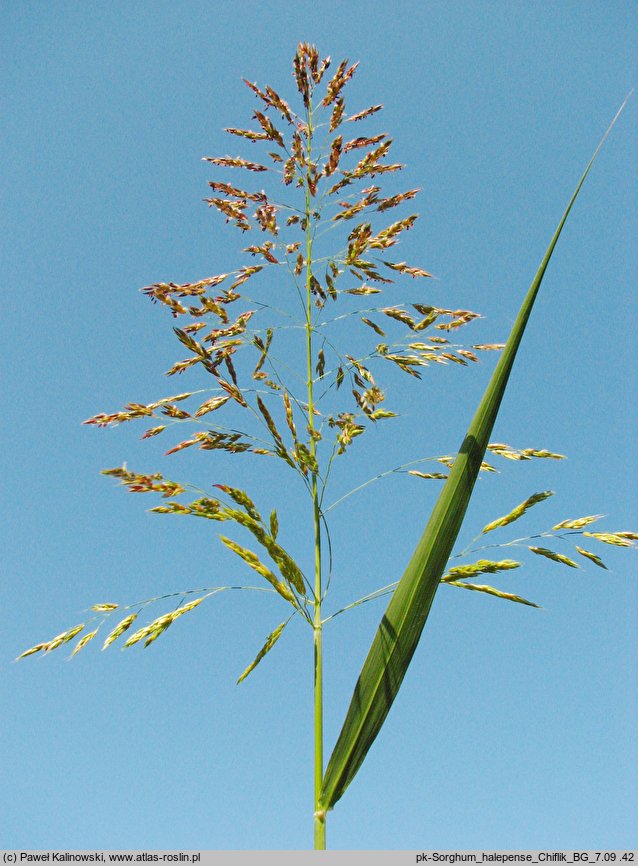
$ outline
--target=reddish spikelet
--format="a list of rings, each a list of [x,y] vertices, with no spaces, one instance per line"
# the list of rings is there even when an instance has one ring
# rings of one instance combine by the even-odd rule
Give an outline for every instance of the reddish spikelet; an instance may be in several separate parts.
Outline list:
[[[449,331],[460,327],[472,320],[480,317],[480,315],[471,311],[461,310],[451,311],[445,310],[440,312],[454,317],[452,321],[448,323],[442,323],[435,326],[437,329]]]
[[[342,136],[337,136],[333,141],[328,162],[324,169],[324,173],[327,177],[332,174],[337,170],[342,150]]]
[[[408,266],[405,262],[395,263],[384,261],[383,264],[389,268],[404,274],[412,276],[413,278],[418,277],[430,277],[433,275],[420,268]],[[414,305],[417,310],[423,313],[423,309],[419,309],[419,305]]]
[[[269,171],[269,169],[265,166],[245,160],[240,157],[222,157],[218,158],[204,157],[203,160],[215,165],[226,167],[234,167],[245,168],[248,170],[256,172]]]
[[[378,211],[383,212],[396,206],[405,201],[413,199],[418,193],[421,190],[417,188],[394,196],[382,199],[377,209]]]
[[[244,333],[249,321],[254,314],[254,311],[250,310],[243,313],[230,325],[226,328],[220,329],[214,329],[208,334],[202,338],[202,342],[208,342],[213,344],[219,340],[239,335]]]
[[[237,198],[256,202],[265,201],[266,197],[265,193],[251,193],[223,182],[209,181],[208,184],[214,191],[218,191]]]
[[[170,308],[174,316],[182,315],[189,312],[193,315],[200,315],[204,314],[191,307],[188,311],[173,295],[180,297],[193,296],[200,296],[202,305],[205,303],[205,291],[207,287],[217,285],[227,278],[230,274],[223,274],[194,283],[180,285],[173,283],[160,283],[145,287],[141,291],[151,298],[152,302],[159,301]],[[205,310],[220,314],[218,306],[214,308],[209,307]]]
[[[310,85],[307,72],[305,60],[305,43],[299,43],[296,53],[293,60],[293,74],[299,91],[302,96],[303,101],[306,108],[310,107]]]
[[[264,93],[258,88],[256,84],[252,83],[246,79],[242,79],[245,84],[258,96],[268,105],[270,104],[270,101],[265,93]]]
[[[266,92],[272,106],[278,110],[287,121],[291,124],[295,121],[293,115],[289,106],[272,88],[267,86],[266,88]]]
[[[313,78],[316,84],[320,83],[322,79],[324,74],[329,67],[331,62],[330,56],[327,56],[322,62],[316,73],[313,73]]]
[[[290,185],[295,175],[295,168],[297,160],[293,156],[285,162],[283,172],[283,181],[285,185]]]
[[[322,102],[325,107],[332,104],[338,97],[343,88],[353,75],[359,64],[358,62],[354,63],[351,67],[347,68],[349,60],[345,59],[340,64],[335,74],[327,86],[327,92]]]
[[[329,129],[331,133],[339,126],[342,121],[345,108],[345,103],[343,98],[339,98],[336,102],[332,111]]]
[[[226,223],[232,222],[242,231],[246,231],[252,229],[244,212],[248,203],[244,200],[236,201],[227,199],[213,198],[208,198],[204,200],[209,206],[214,207],[219,211],[226,216]]]
[[[394,223],[370,239],[369,243],[369,247],[375,249],[380,249],[390,247],[396,243],[400,234],[404,231],[411,229],[418,217],[417,215],[412,215],[404,219]]]
[[[169,403],[162,407],[162,413],[168,417],[177,418],[175,419],[183,420],[191,417],[190,413],[180,409],[173,404]]]
[[[321,175],[316,164],[310,164],[306,177],[307,184],[311,194],[314,198],[317,194],[317,185]]]
[[[378,104],[358,113],[347,118],[347,122],[356,122],[362,120],[383,109],[383,104]]]
[[[310,290],[313,295],[317,298],[317,305],[319,306],[325,304],[326,296],[325,291],[320,283],[314,275],[311,275],[310,280]]]
[[[235,128],[225,128],[225,132],[234,136],[245,138],[253,142],[262,140],[267,140],[271,137],[265,133],[261,133],[250,130],[247,130]]]
[[[344,146],[344,152],[348,152],[351,150],[369,146],[376,144],[386,138],[386,134],[384,133],[373,137],[359,137],[348,142]]]
[[[153,437],[161,433],[165,429],[165,425],[159,425],[149,429],[143,434],[141,438],[145,439]]]
[[[348,237],[349,241],[346,258],[346,264],[352,264],[358,260],[367,247],[372,233],[371,227],[369,223],[362,223],[355,227],[350,233]]]
[[[366,208],[374,204],[378,201],[377,195],[379,191],[379,187],[373,186],[364,191],[366,194],[364,198],[354,204],[350,204],[350,202],[341,202],[339,203],[343,210],[335,215],[332,219],[334,221],[351,219]]]
[[[284,142],[282,134],[276,128],[269,119],[259,112],[257,110],[254,115],[264,130],[263,137],[273,141],[281,147],[284,148]]]
[[[262,231],[267,231],[275,236],[278,235],[279,231],[276,218],[277,209],[275,206],[268,204],[264,204],[255,210],[255,217],[259,223]]]
[[[264,265],[256,265],[248,267],[246,266],[239,269],[235,272],[237,278],[230,287],[231,290],[236,288],[244,283],[255,274],[263,270]]]
[[[261,246],[254,245],[246,248],[242,251],[251,253],[253,255],[261,254],[269,263],[275,264],[279,264],[279,261],[271,251],[273,245],[272,242],[267,242]]]
[[[218,383],[238,404],[245,408],[248,406],[240,390],[235,385],[228,382],[218,376]]]
[[[293,123],[293,115],[287,103],[282,99],[278,95],[272,88],[267,87],[265,93],[258,88],[257,85],[252,83],[246,79],[242,79],[247,86],[264,102],[267,107],[275,107],[289,123]]]
[[[302,140],[298,130],[293,134],[292,141],[292,156],[301,168],[305,165],[305,159]]]
[[[108,470],[103,470],[101,474],[116,477],[120,479],[122,484],[128,487],[129,491],[134,493],[153,492],[160,492],[166,498],[179,495],[186,490],[181,484],[164,479],[161,473],[157,473],[150,475],[139,474],[131,472],[124,466]]]
[[[362,158],[353,171],[353,175],[357,176],[360,173],[364,173],[372,166],[377,164],[388,152],[392,144],[392,140],[388,139],[376,148],[371,151]]]
[[[160,283],[147,286],[141,289],[142,292],[152,298],[161,301],[167,296],[172,294],[176,294],[180,297],[199,295],[204,294],[206,288],[218,285],[231,274],[227,273],[218,275],[193,283],[182,284],[168,283]]]
[[[206,435],[205,433],[199,433],[190,439],[182,441],[177,445],[165,452],[164,455],[165,457],[178,452],[199,443],[201,441],[202,437]]]
[[[318,52],[316,47],[308,43],[299,43],[299,49],[300,53],[312,77],[313,81],[315,81],[318,70]]]

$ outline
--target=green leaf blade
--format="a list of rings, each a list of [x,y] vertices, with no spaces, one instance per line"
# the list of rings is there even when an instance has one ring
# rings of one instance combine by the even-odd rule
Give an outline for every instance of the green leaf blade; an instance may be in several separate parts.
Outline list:
[[[624,105],[624,102],[588,164],[554,234],[521,307],[504,350],[480,403],[422,536],[383,616],[360,674],[347,714],[324,775],[319,804],[324,811],[333,808],[355,776],[386,718],[400,687],[425,625],[436,591],[462,524],[509,378],[516,355],[548,264],[571,209],[598,153]]]

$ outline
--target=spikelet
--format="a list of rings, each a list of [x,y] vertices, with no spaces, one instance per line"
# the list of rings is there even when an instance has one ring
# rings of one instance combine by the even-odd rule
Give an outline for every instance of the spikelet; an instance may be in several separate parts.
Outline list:
[[[448,475],[449,474],[436,472],[432,473],[424,473],[420,471],[416,470],[409,470],[408,473],[410,475],[425,479],[431,479],[442,480],[447,479]]]
[[[147,639],[147,645],[158,637],[164,631],[171,625],[170,615],[165,615],[158,618],[148,625],[135,632],[127,639],[123,645],[123,649],[133,645],[144,639]]]
[[[258,222],[262,231],[268,232],[276,237],[280,231],[276,220],[277,208],[270,204],[261,204],[255,211],[254,215]]]
[[[91,640],[97,635],[98,629],[93,630],[95,631],[90,632],[85,635],[78,641],[71,654],[70,658],[72,658]]]
[[[201,431],[189,439],[182,441],[175,446],[165,452],[164,451],[164,456],[168,456],[193,446],[199,444],[207,438],[209,434],[205,431]]]
[[[456,581],[446,581],[446,585],[456,586],[464,589],[476,591],[488,594],[507,600],[536,608],[541,608],[538,604],[532,602],[520,596],[513,594],[504,592],[487,585],[480,585]]]
[[[414,278],[419,277],[432,277],[432,274],[420,268],[409,266],[405,262],[395,263],[387,261],[383,261],[383,264],[387,267],[391,269],[410,276]],[[437,310],[435,308],[427,308],[429,312]],[[417,310],[419,309],[418,305],[414,305]],[[439,312],[445,312],[443,311],[436,311]]]
[[[595,554],[591,552],[576,545],[576,549],[579,554],[593,562],[600,567],[607,570],[607,567],[601,559]]]
[[[126,648],[144,640],[144,646],[147,647],[169,628],[177,618],[197,607],[208,595],[192,601],[186,604],[170,613],[165,614],[157,618],[148,625],[140,629],[129,637],[122,646]]]
[[[210,207],[213,207],[226,216],[226,223],[232,222],[242,231],[246,231],[252,229],[244,212],[247,206],[247,201],[238,201],[216,198],[206,198],[205,201]]]
[[[470,360],[474,362],[478,362],[478,357],[473,353],[468,350],[464,349],[459,349],[458,352],[459,355]]]
[[[227,157],[217,158],[205,157],[203,160],[215,165],[226,167],[232,167],[245,168],[250,171],[257,172],[267,171],[269,170],[266,166],[245,160],[240,157]]]
[[[575,561],[564,555],[548,549],[540,547],[531,547],[530,545],[529,550],[534,553],[545,557],[556,562],[564,564],[574,568],[579,568],[580,566]]]
[[[186,488],[176,481],[170,481],[164,478],[161,472],[156,472],[151,475],[143,475],[136,472],[130,472],[126,467],[126,463],[122,466],[118,466],[113,469],[103,469],[101,475],[109,475],[120,479],[120,483],[129,489],[131,493],[160,493],[166,499],[184,492]]]
[[[247,86],[258,96],[263,100],[267,107],[275,107],[289,123],[293,123],[293,118],[291,110],[285,101],[279,97],[277,93],[269,87],[266,87],[266,93],[263,92],[254,84],[245,79],[242,79]]]
[[[551,452],[545,449],[524,449],[522,453],[526,456],[544,459],[552,459],[559,460],[566,459],[566,456],[558,453]]]
[[[369,327],[373,329],[377,334],[381,336],[385,336],[385,332],[376,324],[371,320],[365,317],[361,317],[361,321]]]
[[[383,109],[383,104],[379,104],[373,106],[347,118],[347,122],[354,122],[362,120]]]
[[[634,533],[614,533],[592,532],[585,531],[582,535],[594,538],[604,543],[622,547],[633,547],[632,538],[637,535]]]
[[[248,405],[239,388],[233,384],[230,383],[218,376],[218,384],[241,406],[247,409]]]
[[[578,530],[585,526],[589,525],[603,517],[605,515],[599,514],[576,519],[570,519],[560,522],[553,527],[554,531],[562,529]]]
[[[339,98],[334,104],[329,125],[329,131],[332,132],[341,124],[345,108],[345,103],[343,98]]]
[[[327,178],[329,176],[337,170],[342,151],[342,136],[339,135],[333,140],[328,161],[324,169],[324,173]]]
[[[481,351],[498,351],[502,350],[505,346],[505,344],[497,343],[490,344],[477,344],[472,346],[472,348]]]
[[[553,495],[553,491],[546,491],[539,493],[535,493],[519,505],[506,515],[490,523],[482,529],[482,535],[495,529],[509,524],[520,518],[529,508]]]
[[[266,334],[266,342],[262,341],[260,337],[254,336],[253,341],[255,345],[261,352],[260,357],[252,375],[255,379],[261,369],[266,359],[273,337],[273,330],[268,327]]]
[[[171,616],[173,620],[179,617],[192,610],[204,601],[208,597],[208,593],[207,595],[193,600],[183,605],[172,613]]]
[[[219,396],[211,398],[200,405],[193,417],[200,417],[221,407],[231,399],[230,396]]]
[[[346,153],[352,150],[359,149],[377,144],[387,137],[386,133],[382,133],[372,137],[365,137],[361,136],[347,142],[343,147],[344,153]]]
[[[516,449],[504,443],[488,443],[487,449],[504,458],[517,461],[528,460],[533,458],[561,460],[566,459],[565,455],[552,452],[545,449],[536,449],[532,448],[522,449]],[[480,349],[485,347],[479,346],[472,347]]]
[[[58,635],[48,642],[44,648],[47,653],[70,641],[85,628],[84,624],[81,624]]]
[[[397,414],[391,411],[384,409],[377,409],[367,413],[368,417],[373,421],[376,421],[392,417],[397,417]]]
[[[245,491],[227,485],[219,484],[212,485],[221,490],[233,500],[236,504],[240,505],[253,520],[261,522],[262,518],[254,503]]]
[[[144,439],[150,438],[160,434],[165,429],[165,425],[158,425],[145,431],[141,438]]]
[[[257,398],[257,404],[261,414],[272,437],[274,442],[276,451],[278,455],[290,462],[290,459],[287,453],[285,445],[271,415],[266,406],[259,396]]]
[[[279,638],[287,622],[283,622],[268,635],[264,644],[254,660],[244,671],[237,680],[237,684],[241,683],[254,669],[268,652],[270,651]]]
[[[106,638],[101,649],[103,650],[107,649],[115,640],[128,630],[132,624],[137,619],[138,613],[130,614],[122,620],[118,624],[109,634]]]
[[[284,389],[282,396],[285,411],[286,421],[294,442],[297,443],[297,434],[296,427],[294,419],[292,406],[289,395]],[[323,368],[321,365],[321,356],[317,366],[317,371],[320,377],[323,375]]]
[[[257,132],[250,130],[246,130],[235,128],[225,128],[224,131],[232,135],[245,138],[252,141],[265,140],[269,140],[270,137],[265,132]]]
[[[252,551],[240,545],[228,538],[220,535],[220,539],[222,543],[249,565],[254,570],[268,581],[282,597],[291,603],[296,604],[294,596],[288,587],[282,581],[278,580],[274,573],[264,564],[260,561],[258,556]]]
[[[356,62],[348,68],[348,60],[344,59],[340,64],[335,74],[327,86],[327,91],[322,103],[325,106],[332,104],[339,96],[342,89],[355,72],[360,63]]]
[[[264,137],[274,142],[283,149],[285,146],[282,134],[274,125],[270,119],[258,111],[255,111],[254,116],[257,119],[263,130],[263,137]]]
[[[520,567],[521,563],[513,560],[506,559],[501,561],[480,560],[472,564],[457,566],[450,568],[447,573],[442,576],[441,581],[447,582],[464,578],[469,578],[484,573],[495,573]]]
[[[15,660],[16,661],[29,656],[47,648],[48,644],[45,642],[36,645],[28,649],[19,655]]]
[[[377,288],[369,286],[364,284],[364,285],[352,289],[346,290],[346,294],[359,295],[367,295],[378,294],[382,291]]]
[[[222,192],[228,195],[241,199],[258,202],[267,200],[266,199],[265,193],[251,193],[224,182],[213,181],[209,181],[208,186],[216,192]]]
[[[398,205],[407,200],[413,199],[417,195],[420,190],[417,188],[387,198],[382,199],[377,208],[378,211],[383,212]],[[423,273],[411,273],[412,276],[432,276],[424,271]],[[411,272],[409,268],[407,272]]]
[[[279,528],[277,513],[274,508],[270,515],[269,522],[269,526],[272,539],[275,541],[277,537]]]

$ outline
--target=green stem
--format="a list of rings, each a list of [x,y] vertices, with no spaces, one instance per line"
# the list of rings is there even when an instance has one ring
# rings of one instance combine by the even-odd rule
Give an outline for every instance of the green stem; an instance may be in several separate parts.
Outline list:
[[[317,480],[318,472],[315,468],[312,472],[311,487],[315,551],[314,615],[313,619],[314,639],[314,848],[322,850],[326,848],[325,814],[319,807],[319,800],[323,779],[323,669],[321,608],[322,599],[321,548],[321,514]],[[313,234],[311,222],[311,197],[310,182],[312,147],[312,104],[309,104],[307,116],[308,127],[305,202],[306,275],[306,337],[308,428],[310,435],[309,450],[316,467],[316,442],[313,435],[315,431],[314,416],[312,324],[312,248]]]

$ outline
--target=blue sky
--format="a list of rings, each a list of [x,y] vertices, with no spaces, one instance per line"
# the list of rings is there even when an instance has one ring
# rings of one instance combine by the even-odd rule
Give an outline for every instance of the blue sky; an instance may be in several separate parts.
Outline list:
[[[303,563],[310,555],[311,534],[302,498],[286,474],[249,458],[227,459],[195,449],[166,458],[163,437],[141,442],[142,425],[99,431],[80,424],[95,413],[206,386],[197,372],[164,382],[162,372],[186,354],[173,337],[171,317],[135,290],[162,279],[184,283],[243,265],[242,238],[201,202],[213,173],[201,156],[258,152],[228,139],[224,126],[247,126],[257,103],[240,78],[270,85],[292,101],[291,61],[298,40],[315,42],[322,54],[362,61],[348,96],[353,112],[381,101],[385,112],[366,129],[392,134],[394,160],[406,163],[401,188],[420,187],[419,220],[394,257],[426,268],[438,277],[417,289],[427,303],[483,313],[467,341],[503,341],[577,179],[619,104],[636,82],[636,6],[628,2],[415,2],[66,3],[9,3],[1,12],[4,194],[2,215],[4,464],[2,686],[5,731],[0,748],[5,784],[0,841],[5,848],[294,849],[312,844],[312,644],[297,623],[241,687],[234,682],[283,614],[276,598],[231,592],[205,602],[148,649],[100,652],[97,640],[69,663],[66,650],[10,664],[18,652],[77,623],[94,602],[129,602],[184,589],[255,580],[217,540],[218,526],[147,513],[156,502],[130,495],[98,472],[120,464],[206,485],[223,481],[248,489],[265,512],[278,505],[282,537]],[[610,569],[570,569],[527,553],[524,568],[493,583],[542,604],[542,611],[442,586],[398,700],[356,780],[329,818],[328,843],[331,848],[635,848],[637,819],[636,551],[596,545]],[[564,518],[604,512],[606,530],[636,530],[636,131],[638,112],[634,94],[588,180],[551,263],[492,438],[520,448],[537,447],[568,454],[567,461],[500,462],[501,475],[480,480],[458,545],[535,491],[556,490],[504,539],[545,529]],[[495,362],[487,352],[479,366],[428,368],[420,384],[401,376],[387,381],[402,414],[343,457],[334,498],[397,463],[456,450]],[[334,609],[400,577],[438,492],[437,482],[399,476],[386,478],[334,510]],[[384,604],[382,600],[338,618],[326,632],[327,750],[333,743]],[[411,300],[415,285],[408,279],[399,286]],[[263,287],[285,298],[285,285]]]

